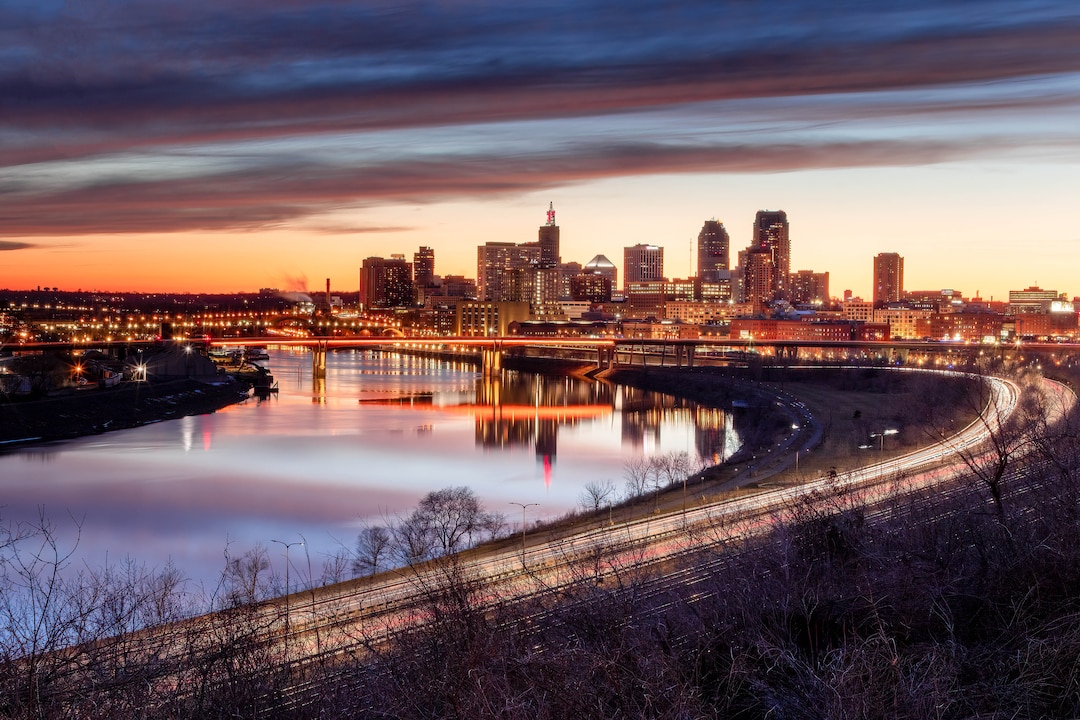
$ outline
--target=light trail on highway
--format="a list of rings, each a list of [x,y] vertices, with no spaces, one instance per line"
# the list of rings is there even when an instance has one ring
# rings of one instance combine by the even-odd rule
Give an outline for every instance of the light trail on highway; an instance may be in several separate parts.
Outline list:
[[[453,571],[483,586],[500,602],[542,591],[550,593],[579,579],[581,563],[594,562],[596,580],[601,583],[605,576],[641,571],[702,548],[702,538],[715,538],[712,528],[723,527],[728,540],[763,533],[784,519],[786,511],[813,497],[843,492],[865,505],[879,502],[896,489],[895,479],[904,477],[904,489],[923,488],[952,477],[956,468],[964,466],[959,454],[979,447],[1017,410],[1021,389],[1009,379],[986,377],[989,395],[985,411],[956,434],[907,454],[830,477],[826,476],[795,486],[764,490],[749,496],[718,501],[680,511],[623,522],[533,544],[525,549],[509,549],[472,558],[458,557]],[[392,576],[373,583],[353,582],[292,596],[290,645],[302,656],[310,650],[316,626],[323,631],[346,624],[361,629],[361,634],[389,637],[423,619],[419,603],[425,591],[438,585],[443,571],[437,567],[418,566],[396,570]],[[326,647],[327,638],[320,638],[318,653],[346,651],[348,647]],[[1062,414],[1072,407],[1076,399],[1062,386],[1045,381],[1071,399]],[[284,601],[279,598],[267,609],[281,615]]]
[[[215,658],[224,639],[241,637],[262,647],[265,661],[295,670],[299,679],[308,663],[331,668],[335,662],[358,659],[429,622],[432,603],[449,581],[464,581],[473,592],[472,601],[479,610],[531,599],[550,598],[551,608],[566,599],[583,580],[597,584],[644,577],[656,592],[673,583],[694,584],[721,559],[701,555],[706,551],[764,536],[781,523],[797,518],[798,510],[841,495],[849,506],[884,507],[901,495],[943,485],[956,476],[955,470],[978,457],[988,438],[1001,431],[1020,405],[1021,389],[1014,381],[987,376],[988,399],[981,414],[955,434],[907,454],[833,476],[826,476],[795,486],[764,489],[755,494],[594,528],[542,541],[536,536],[526,548],[516,542],[499,551],[481,549],[365,579],[294,593],[288,596],[134,633],[140,656],[154,658],[162,667],[162,686],[186,687],[197,674],[202,682],[213,681],[214,673],[199,668],[199,658]],[[1072,413],[1077,399],[1069,388],[1045,379],[1041,385],[1050,425]],[[690,563],[673,562],[691,556],[701,559]]]

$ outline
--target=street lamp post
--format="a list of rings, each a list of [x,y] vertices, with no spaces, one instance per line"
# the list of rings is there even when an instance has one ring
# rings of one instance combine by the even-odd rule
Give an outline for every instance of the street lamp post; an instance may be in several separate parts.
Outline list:
[[[508,504],[516,505],[522,508],[522,514],[523,518],[522,527],[522,565],[525,566],[525,550],[526,528],[526,508],[532,506],[539,506],[539,503],[521,503],[512,501]]]
[[[303,541],[286,542],[274,539],[270,541],[280,544],[285,547],[286,571],[285,606],[285,634],[287,643],[290,627],[289,596],[290,591],[289,570],[290,563],[289,554],[290,548],[295,545],[304,545]]]
[[[883,453],[884,441],[885,436],[898,434],[899,431],[896,429],[884,429],[879,435],[879,453]]]
[[[885,429],[878,433],[871,433],[869,436],[871,440],[876,437],[879,439],[879,454],[883,453],[885,436],[899,434],[899,429]],[[859,449],[868,449],[872,447],[872,445],[860,445]]]

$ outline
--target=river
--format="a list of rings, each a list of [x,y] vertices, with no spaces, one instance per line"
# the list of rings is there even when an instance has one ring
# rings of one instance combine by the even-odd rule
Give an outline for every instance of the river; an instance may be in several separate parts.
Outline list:
[[[509,526],[521,525],[521,504],[528,504],[528,522],[557,518],[579,506],[585,483],[610,481],[621,494],[627,460],[667,453],[686,453],[699,464],[732,454],[739,443],[727,414],[653,393],[581,379],[506,373],[498,380],[484,379],[474,368],[441,360],[360,350],[329,353],[325,382],[313,380],[307,351],[271,348],[264,363],[277,379],[279,392],[264,399],[253,398],[210,415],[194,416],[85,438],[18,449],[0,455],[0,519],[5,523],[35,523],[42,515],[51,524],[72,569],[93,569],[130,560],[153,569],[171,563],[196,585],[211,591],[224,566],[226,552],[235,557],[260,544],[266,547],[276,572],[283,576],[285,543],[305,542],[289,548],[294,585],[319,578],[324,561],[353,544],[359,526],[408,512],[426,492],[459,484],[473,488],[488,510],[505,513]]]

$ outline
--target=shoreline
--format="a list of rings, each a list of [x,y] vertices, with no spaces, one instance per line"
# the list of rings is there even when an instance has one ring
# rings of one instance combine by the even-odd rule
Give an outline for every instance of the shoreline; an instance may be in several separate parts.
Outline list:
[[[0,451],[31,445],[94,435],[192,415],[208,414],[250,398],[250,387],[231,379],[208,383],[190,379],[179,379],[174,381],[129,383],[114,388],[73,392],[67,395],[37,400],[0,403]]]

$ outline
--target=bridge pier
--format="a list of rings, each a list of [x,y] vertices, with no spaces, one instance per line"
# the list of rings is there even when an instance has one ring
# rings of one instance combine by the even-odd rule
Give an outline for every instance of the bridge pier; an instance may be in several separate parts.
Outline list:
[[[326,375],[326,358],[327,346],[325,342],[320,342],[312,346],[312,375],[313,379],[325,379]]]
[[[776,355],[778,359],[785,359],[796,360],[798,357],[798,347],[793,345],[778,345],[776,348]]]
[[[616,351],[614,346],[597,346],[597,370],[612,370],[616,362],[615,357]]]
[[[500,374],[502,369],[502,351],[497,348],[484,348],[481,352],[481,359],[482,373],[484,377],[489,377]]]

